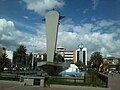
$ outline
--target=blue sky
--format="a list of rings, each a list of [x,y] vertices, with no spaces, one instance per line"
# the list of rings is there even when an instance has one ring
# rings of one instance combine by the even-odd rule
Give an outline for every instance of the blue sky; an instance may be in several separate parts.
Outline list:
[[[42,20],[45,16],[46,13],[53,8],[58,11],[62,15],[66,17],[61,21],[59,28],[57,45],[59,46],[63,46],[68,50],[73,50],[77,49],[80,43],[81,43],[85,44],[83,45],[88,48],[88,53],[89,55],[94,52],[97,51],[101,52],[103,56],[112,56],[119,57],[120,51],[120,0],[0,0],[0,46],[3,46],[9,49],[14,50],[18,47],[18,45],[22,44],[26,46],[28,50],[28,52],[31,52],[34,46],[36,52],[46,52],[46,41],[45,28],[45,24]]]

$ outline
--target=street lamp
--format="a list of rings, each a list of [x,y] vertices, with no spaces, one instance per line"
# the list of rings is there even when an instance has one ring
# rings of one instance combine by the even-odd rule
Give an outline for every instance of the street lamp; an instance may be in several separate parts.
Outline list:
[[[34,38],[33,39],[34,43],[32,45],[33,49],[32,54],[33,54],[32,59],[32,69],[34,68],[34,64],[35,58],[34,60],[35,56],[34,58],[35,51],[37,46],[35,45],[38,45],[38,41]]]
[[[33,70],[34,58],[34,53],[35,45],[33,42],[32,47],[33,47],[32,50],[33,48],[32,55],[32,70]],[[33,40],[35,43],[35,38],[33,38]]]
[[[32,68],[33,70],[34,58],[34,49],[33,47],[32,59]]]
[[[81,52],[83,48],[83,44],[80,44],[79,46],[80,50]]]

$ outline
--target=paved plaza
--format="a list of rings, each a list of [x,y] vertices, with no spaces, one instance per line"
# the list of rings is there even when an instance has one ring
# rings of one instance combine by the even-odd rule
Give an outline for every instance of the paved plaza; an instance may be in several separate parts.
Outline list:
[[[94,87],[78,86],[73,86],[59,85],[51,85],[50,87],[46,87],[32,86],[25,86],[21,83],[16,81],[8,81],[0,80],[0,90],[62,90],[60,89],[67,90],[120,90],[120,74],[118,74],[114,73],[113,76],[110,74],[108,74],[108,88],[104,88]]]
[[[113,76],[110,74],[108,76],[108,87],[112,89],[110,90],[120,90],[120,74],[118,74],[114,73]]]
[[[50,87],[46,87],[32,86],[25,86],[19,82],[11,81],[6,81],[0,80],[0,90],[62,90],[60,89],[65,90],[111,90],[108,88],[109,89],[105,88],[93,87],[77,86],[72,86],[58,85],[51,85]]]

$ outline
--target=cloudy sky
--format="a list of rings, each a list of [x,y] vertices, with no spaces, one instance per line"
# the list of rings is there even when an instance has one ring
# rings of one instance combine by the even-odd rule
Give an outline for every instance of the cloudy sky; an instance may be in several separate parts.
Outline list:
[[[104,56],[111,56],[120,57],[120,0],[0,0],[0,47],[5,47],[12,50],[16,50],[17,47],[21,44],[25,45],[27,48],[28,52],[32,52],[33,46],[35,50],[35,52],[46,52],[46,41],[45,26],[45,22],[41,20],[44,18],[46,13],[53,8],[57,10],[61,15],[65,16],[65,18],[61,20],[59,28],[57,46],[63,46],[68,50],[74,50],[78,48],[81,43],[83,43],[85,48],[87,46],[89,57],[92,52],[99,51]]]

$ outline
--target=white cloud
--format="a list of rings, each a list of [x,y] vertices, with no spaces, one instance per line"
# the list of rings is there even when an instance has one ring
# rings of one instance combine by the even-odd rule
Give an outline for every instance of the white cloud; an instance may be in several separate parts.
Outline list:
[[[97,21],[93,23],[86,23],[79,25],[74,24],[74,21],[73,23],[71,19],[69,24],[68,20],[60,24],[58,35],[58,41],[57,45],[59,46],[60,45],[64,46],[67,50],[74,50],[78,48],[79,44],[83,43],[86,48],[87,46],[88,50],[88,55],[90,56],[91,53],[96,51],[100,51],[104,56],[108,56],[109,55],[119,57],[120,48],[120,44],[119,35],[120,34],[119,29],[120,29],[118,26],[114,26],[120,21],[110,21],[104,20],[104,23],[103,20]],[[26,46],[28,50],[28,52],[32,52],[34,45],[35,51],[39,51],[44,52],[46,51],[46,40],[45,25],[39,23],[36,32],[36,34],[28,33],[23,32],[15,28],[14,24],[15,23],[11,21],[7,21],[6,19],[0,19],[0,46],[4,46],[10,48],[15,48],[20,44],[22,44]],[[115,27],[113,28],[109,28],[110,33],[101,33],[101,29],[102,31],[104,27]],[[91,31],[95,29],[97,30],[95,31]],[[112,31],[111,33],[111,30],[114,30],[114,32]],[[99,27],[98,29],[95,27]]]
[[[114,33],[118,32],[119,30],[118,29],[120,28],[116,28],[117,24],[119,26],[120,25],[120,21],[119,20],[113,21],[115,20],[98,20],[94,21],[94,23],[95,27],[91,30],[94,31],[105,32],[103,30],[105,29],[109,32],[111,32],[116,31]]]
[[[32,33],[23,32],[15,28],[17,27],[14,26],[14,22],[10,21],[8,21],[5,19],[0,19],[0,46],[8,48],[12,50],[17,50],[15,49],[19,46],[18,45],[22,44],[26,46],[28,51],[28,52],[32,52],[33,50],[33,46],[35,50],[35,51],[39,51],[44,52],[46,51],[46,45],[45,30],[45,26],[43,24],[39,24],[39,26],[37,30],[35,31],[37,31],[37,35],[31,34]]]
[[[34,48],[35,52],[46,52],[46,40],[45,29],[45,25],[44,24],[40,24],[39,22],[37,29],[35,30],[36,32],[36,34],[31,34],[33,33],[29,34],[31,33],[24,33],[24,38],[18,43],[21,44],[22,44],[26,46],[28,51],[28,52],[32,52]]]
[[[115,32],[111,32],[113,29],[107,27],[112,27],[119,24],[119,21],[107,20],[109,21],[105,20],[99,20],[101,21],[96,21],[93,23],[86,23],[79,25],[75,25],[73,22],[72,24],[68,22],[69,23],[64,23],[64,25],[61,24],[59,29],[58,44],[59,45],[65,46],[65,48],[69,50],[70,49],[74,50],[78,48],[78,47],[81,42],[85,45],[84,46],[88,48],[89,56],[91,52],[97,51],[101,52],[104,56],[111,55],[118,57],[119,57],[119,50],[120,52],[119,48],[120,48],[119,44],[120,42],[119,37],[116,37],[119,33],[120,35],[119,28],[120,27],[114,27],[114,31]],[[108,28],[109,30],[109,33],[105,33],[104,28]],[[101,34],[101,29],[104,32],[102,33]],[[115,37],[117,38],[115,40],[114,36]],[[92,31],[95,30],[97,31]],[[99,28],[96,28],[97,27]]]
[[[73,50],[76,49],[77,41],[76,43],[77,38],[78,40],[77,33],[75,33],[63,31],[64,32],[58,32],[58,46],[62,45],[63,46],[67,49],[69,50]]]
[[[94,11],[97,7],[99,3],[99,0],[92,0],[93,7]]]
[[[47,10],[50,10],[54,8],[60,8],[64,6],[66,4],[62,1],[64,0],[23,0],[27,5],[27,9],[32,10],[33,10],[37,13],[41,15],[44,15]]]
[[[112,20],[109,21],[103,20],[96,22],[97,23],[99,27],[105,27],[113,25],[117,22],[116,21],[112,21]]]
[[[8,21],[5,19],[0,19],[0,42],[1,46],[9,47],[14,46],[16,46],[21,38],[22,36],[23,38],[23,33],[16,29],[13,22],[12,21]]]

